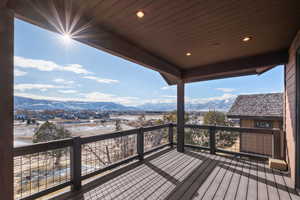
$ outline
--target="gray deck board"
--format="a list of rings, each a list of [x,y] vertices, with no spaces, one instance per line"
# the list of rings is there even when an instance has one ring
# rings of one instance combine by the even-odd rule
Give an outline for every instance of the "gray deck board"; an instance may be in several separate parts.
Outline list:
[[[205,170],[201,172],[198,171],[198,177],[188,189],[181,195],[181,199],[184,200],[192,199],[196,194],[197,196],[197,191],[203,183],[208,177],[212,171],[216,168],[216,166],[218,163],[219,158],[217,157],[213,157],[216,159],[212,159],[212,160],[209,165]]]
[[[267,186],[266,177],[266,173],[265,164],[262,162],[258,162],[258,171],[257,176],[259,180],[258,183],[258,200],[268,200],[269,198]]]
[[[248,162],[244,160],[244,166],[242,172],[240,172],[241,174],[241,176],[238,189],[237,190],[236,198],[234,199],[241,200],[245,200],[247,199],[248,185],[248,179],[250,168],[249,162]]]
[[[276,184],[280,199],[289,200],[291,199],[289,194],[285,183],[282,178],[282,174],[280,172],[272,170],[273,172]]]
[[[300,200],[300,196],[297,193],[295,189],[293,189],[293,185],[292,180],[288,177],[284,175],[282,177],[287,187],[287,189],[292,200]]]
[[[276,184],[273,172],[271,169],[266,166],[265,168],[266,170],[266,174],[267,186],[269,197],[270,200],[280,200],[279,195]]]
[[[231,164],[232,159],[228,160],[229,159],[225,159],[224,162],[220,162],[220,169],[217,175],[208,189],[205,194],[203,198],[204,199],[210,200],[214,198],[215,195],[218,190],[226,172],[228,167],[228,164],[226,167],[225,163],[228,162]]]
[[[213,170],[203,182],[202,183],[200,188],[198,185],[198,190],[197,192],[193,194],[195,200],[198,200],[202,199],[208,189],[214,180],[218,173],[221,168],[217,166],[213,169]],[[219,160],[221,161],[225,158],[220,157],[216,157],[216,160],[219,161]]]
[[[249,174],[248,185],[247,200],[257,200],[258,198],[258,191],[257,187],[258,182],[257,175],[257,164],[255,161],[251,163],[251,166]]]
[[[204,151],[198,151],[188,150],[184,153],[178,153],[175,149],[166,150],[148,157],[142,162],[135,162],[108,173],[100,178],[83,186],[82,191],[75,193],[69,193],[59,196],[53,199],[88,200],[142,200],[146,199],[151,200],[161,199],[178,200],[187,200],[191,199],[198,200],[244,200],[252,200],[256,199],[261,200],[300,200],[299,196],[293,188],[291,180],[287,175],[280,172],[269,169],[266,163],[263,161],[252,160],[220,155],[212,155]]]
[[[232,163],[228,163],[227,165],[228,167],[225,174],[223,179],[219,187],[219,188],[214,197],[214,200],[222,200],[224,198],[231,183],[235,168],[236,168],[238,161],[237,163],[236,159],[232,159]]]
[[[224,199],[229,199],[231,200],[235,199],[238,189],[240,182],[241,177],[241,173],[237,173],[237,172],[241,172],[243,170],[244,164],[243,162],[237,161],[236,167],[234,171],[232,172],[234,173],[233,175],[230,183],[225,196]]]

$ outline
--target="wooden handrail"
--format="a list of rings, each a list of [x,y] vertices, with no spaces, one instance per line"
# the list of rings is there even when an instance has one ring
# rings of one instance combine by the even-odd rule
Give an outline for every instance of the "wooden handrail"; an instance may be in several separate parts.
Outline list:
[[[71,138],[68,139],[56,140],[52,141],[39,143],[25,146],[17,147],[16,146],[13,150],[13,153],[14,157],[21,156],[29,154],[40,153],[38,152],[43,152],[56,149],[68,147],[73,145],[73,139]]]
[[[139,130],[140,129],[132,129],[128,130],[116,132],[105,134],[97,135],[93,136],[81,137],[81,144],[92,143],[90,142],[95,142],[103,140],[116,138],[124,136],[134,135],[138,134]]]
[[[86,137],[76,137],[68,139],[59,140],[13,148],[14,156],[21,156],[63,148],[70,147],[70,159],[71,181],[68,183],[71,184],[73,190],[80,190],[81,186],[81,181],[105,171],[119,166],[135,159],[143,160],[145,155],[164,147],[170,145],[171,147],[176,144],[173,140],[173,129],[177,124],[165,124],[156,126],[134,129],[111,133]],[[118,162],[113,163],[107,166],[106,167],[84,175],[81,174],[81,167],[82,163],[81,154],[81,145],[94,142],[111,139],[130,135],[136,135],[137,155],[132,156]],[[244,153],[227,151],[216,148],[216,140],[215,136],[218,131],[227,131],[245,133],[267,134],[273,136],[273,156],[278,153],[274,145],[278,139],[278,135],[282,131],[278,129],[244,128],[236,127],[213,126],[209,125],[192,125],[186,124],[184,128],[204,129],[209,131],[209,147],[203,147],[190,145],[186,144],[186,146],[197,148],[204,148],[212,153],[219,152],[241,155],[249,155]],[[164,128],[169,128],[168,133],[168,143],[157,147],[145,152],[144,147],[144,133]],[[38,197],[50,192],[49,189],[31,195],[30,197]],[[65,186],[63,183],[61,187]],[[253,154],[252,156],[257,156]]]
[[[222,131],[226,131],[239,132],[251,133],[264,134],[268,134],[272,135],[276,133],[280,133],[281,131],[280,129],[272,128],[274,129],[257,128],[253,128],[235,127],[220,126],[208,125],[198,125],[186,124],[185,127],[186,128],[206,129],[208,130],[211,128],[215,128],[217,132],[218,130]],[[174,123],[173,126],[176,126]]]
[[[85,137],[77,137],[47,142],[35,144],[19,147],[14,148],[14,157],[27,155],[42,152],[46,152],[52,150],[70,147],[70,164],[71,180],[66,183],[63,183],[53,188],[43,190],[26,197],[26,199],[34,199],[67,186],[71,185],[72,190],[77,191],[81,189],[81,184],[82,180],[86,179],[93,176],[105,171],[112,169],[130,161],[136,159],[143,160],[145,154],[148,154],[166,146],[173,144],[173,128],[172,124],[165,124],[156,126],[134,129],[111,133],[93,136]],[[99,141],[121,137],[130,135],[137,135],[137,141],[136,143],[137,147],[137,155],[131,156],[123,160],[113,163],[109,165],[104,168],[100,169],[85,175],[81,175],[82,162],[81,153],[82,145],[85,144]],[[146,152],[144,150],[144,133],[160,129],[167,128],[172,129],[168,131],[169,135],[168,137],[169,141],[167,144],[161,145]]]

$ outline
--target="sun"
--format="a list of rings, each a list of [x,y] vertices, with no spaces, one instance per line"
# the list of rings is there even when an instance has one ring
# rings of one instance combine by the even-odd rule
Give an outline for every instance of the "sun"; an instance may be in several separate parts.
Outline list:
[[[62,41],[66,44],[67,44],[71,43],[72,39],[72,37],[69,33],[66,33],[62,34],[61,38],[62,36]]]

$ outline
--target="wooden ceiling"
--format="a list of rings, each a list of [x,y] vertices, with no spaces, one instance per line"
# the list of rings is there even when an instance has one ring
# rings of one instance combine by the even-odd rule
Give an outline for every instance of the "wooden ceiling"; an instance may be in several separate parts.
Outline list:
[[[74,27],[73,31],[81,30],[73,36],[79,41],[119,56],[160,72],[170,85],[181,79],[188,82],[252,74],[259,74],[277,65],[286,63],[288,59],[288,49],[300,26],[300,0],[229,0],[223,1],[215,0],[100,0],[16,0],[14,7],[17,17],[52,31],[61,32],[70,28],[73,21]],[[146,15],[141,19],[137,18],[136,13],[141,9]],[[241,41],[246,36],[253,38],[248,42]],[[191,52],[192,56],[186,56],[187,52]]]

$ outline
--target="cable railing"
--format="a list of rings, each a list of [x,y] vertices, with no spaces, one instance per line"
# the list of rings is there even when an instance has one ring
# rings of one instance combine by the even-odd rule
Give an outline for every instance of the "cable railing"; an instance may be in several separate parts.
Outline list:
[[[72,190],[80,190],[83,180],[85,180],[134,160],[143,160],[145,155],[167,146],[173,145],[173,128],[172,124],[156,126],[129,130],[87,137],[74,137],[74,138],[35,144],[27,146],[14,148],[14,189],[15,199],[35,199],[48,194],[55,192],[64,188],[70,185]]]
[[[83,181],[101,174],[134,160],[143,160],[144,156],[165,147],[169,146],[173,147],[177,138],[177,129],[175,124],[166,124],[151,127],[147,127],[87,137],[76,137],[67,139],[35,144],[27,146],[14,148],[14,189],[15,199],[35,199],[40,197],[60,190],[70,186],[71,190],[80,190]],[[201,125],[185,125],[185,147],[188,147],[207,150],[214,155],[217,152],[222,153],[263,158],[273,157],[280,158],[284,155],[281,139],[281,130],[276,129],[245,128]],[[246,151],[252,146],[256,146],[259,142],[267,147],[261,154]],[[251,135],[262,136],[266,140],[258,141],[251,141]]]
[[[238,127],[213,126],[205,125],[185,125],[185,146],[195,148],[208,150],[212,153],[218,152],[237,155],[254,157],[259,158],[268,158],[270,157],[283,159],[284,155],[282,138],[284,133],[279,129],[248,128]]]
[[[74,143],[74,139],[64,139],[66,140],[53,141],[45,143],[41,143],[28,146],[14,148],[14,191],[15,199],[29,199],[33,199],[38,197],[55,191],[67,186],[71,185],[72,181],[71,176],[72,165],[71,167],[72,147]]]

